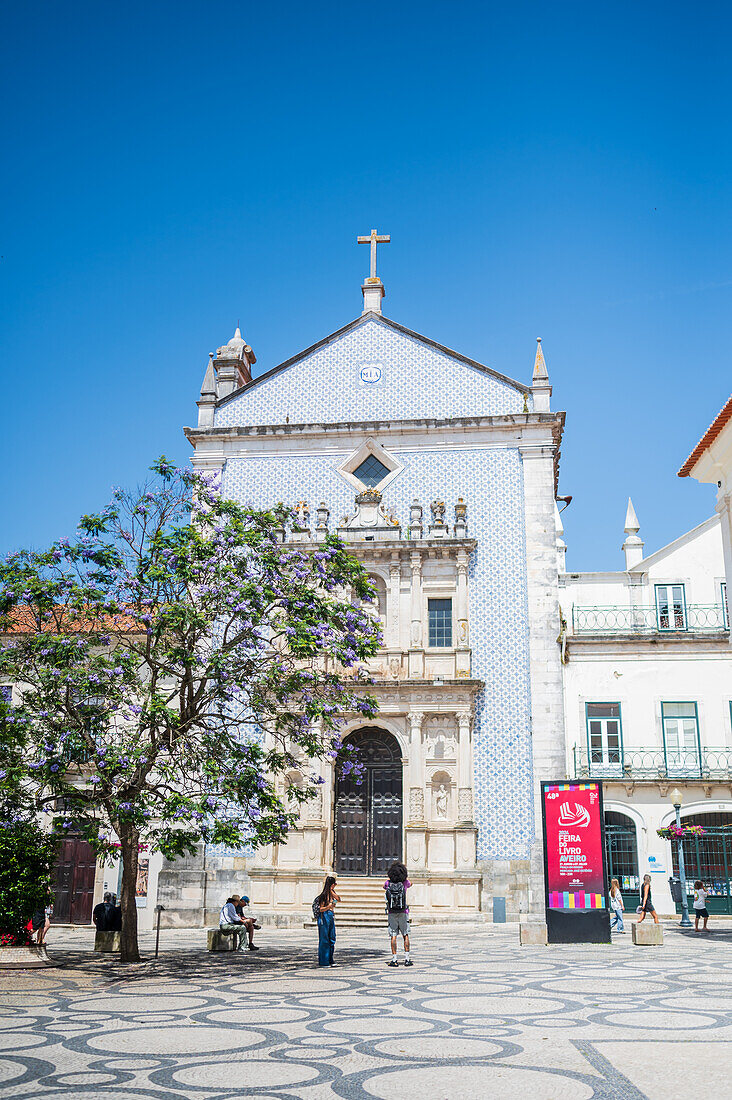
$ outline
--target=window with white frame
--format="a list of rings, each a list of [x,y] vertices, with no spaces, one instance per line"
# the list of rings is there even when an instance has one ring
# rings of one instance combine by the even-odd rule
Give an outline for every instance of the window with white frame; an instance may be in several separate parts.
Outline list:
[[[430,599],[428,601],[428,646],[433,647],[452,647],[452,599]]]
[[[586,703],[586,710],[589,765],[609,767],[615,765],[619,770],[622,764],[622,737],[620,704],[616,702],[610,703]]]
[[[690,772],[699,772],[699,728],[697,706],[695,702],[662,702],[662,716],[665,756],[668,773],[682,774]]]
[[[674,631],[687,630],[685,592],[683,584],[657,584],[655,588],[658,628],[662,631],[667,630]]]

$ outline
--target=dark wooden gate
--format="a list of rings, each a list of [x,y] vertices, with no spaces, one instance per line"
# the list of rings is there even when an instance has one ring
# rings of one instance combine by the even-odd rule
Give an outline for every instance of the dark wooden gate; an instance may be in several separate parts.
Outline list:
[[[335,805],[335,868],[337,873],[347,875],[382,875],[391,863],[402,858],[402,765],[398,743],[392,735],[375,727],[367,727],[349,736],[346,742],[357,747],[364,773],[360,783],[351,775],[337,778]]]
[[[89,924],[91,920],[96,868],[96,856],[90,845],[84,839],[78,838],[66,838],[62,841],[55,872],[53,911],[53,921],[57,923]]]

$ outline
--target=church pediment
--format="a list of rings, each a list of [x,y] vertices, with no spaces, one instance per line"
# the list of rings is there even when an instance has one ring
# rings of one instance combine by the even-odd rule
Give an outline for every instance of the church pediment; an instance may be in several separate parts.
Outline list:
[[[526,411],[530,388],[375,313],[366,315],[232,393],[216,406],[215,426],[228,427],[278,423],[302,424],[426,418],[449,419],[464,416],[506,415]]]

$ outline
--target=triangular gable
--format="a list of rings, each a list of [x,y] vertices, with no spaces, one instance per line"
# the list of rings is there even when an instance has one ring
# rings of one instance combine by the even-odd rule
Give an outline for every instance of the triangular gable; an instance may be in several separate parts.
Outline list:
[[[714,515],[692,529],[678,537],[668,544],[644,558],[633,568],[632,572],[646,572],[651,568],[685,547],[715,528],[720,526],[720,516]]]
[[[215,423],[219,427],[280,423],[334,423],[382,419],[448,418],[464,416],[509,414],[523,411],[529,387],[379,315],[370,312],[235,391],[216,406]]]

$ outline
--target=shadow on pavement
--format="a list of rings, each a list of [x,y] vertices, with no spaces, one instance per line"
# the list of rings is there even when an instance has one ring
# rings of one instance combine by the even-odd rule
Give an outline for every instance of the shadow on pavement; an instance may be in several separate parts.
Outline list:
[[[234,975],[238,978],[247,972],[258,977],[280,977],[304,971],[320,970],[317,961],[317,938],[309,951],[297,946],[270,946],[263,944],[258,952],[230,952],[212,953],[200,948],[161,949],[157,960],[152,952],[141,949],[142,962],[123,964],[115,957],[108,954],[96,954],[91,950],[53,949],[49,952],[56,968],[97,975],[103,981],[146,979],[153,975],[157,978],[182,979],[219,982],[224,975]],[[340,951],[336,948],[336,962],[332,970],[347,969],[385,957],[384,948],[345,947]]]

